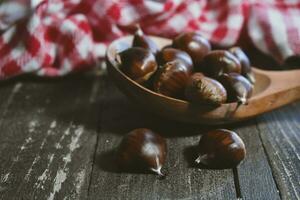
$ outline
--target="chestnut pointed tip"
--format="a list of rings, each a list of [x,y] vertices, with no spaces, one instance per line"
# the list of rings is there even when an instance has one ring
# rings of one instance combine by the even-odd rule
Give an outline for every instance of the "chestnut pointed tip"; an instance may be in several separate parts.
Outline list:
[[[157,168],[151,168],[150,170],[159,176],[159,179],[165,179],[166,175],[165,173],[162,173],[162,167],[161,166]]]
[[[117,54],[115,58],[116,63],[119,65],[121,65],[122,64],[121,59],[121,58],[120,54]]]
[[[200,164],[206,164],[207,162],[206,163],[207,155],[208,154],[203,154],[205,155],[199,155],[199,157],[194,161],[198,164],[202,163]]]
[[[144,33],[141,28],[139,24],[137,25],[136,26],[136,35],[141,36],[145,35],[144,34]]]
[[[238,101],[238,104],[244,105],[248,105],[248,101],[247,98],[243,97],[237,97]]]
[[[200,156],[194,161],[198,164],[202,163],[201,162],[201,156]]]

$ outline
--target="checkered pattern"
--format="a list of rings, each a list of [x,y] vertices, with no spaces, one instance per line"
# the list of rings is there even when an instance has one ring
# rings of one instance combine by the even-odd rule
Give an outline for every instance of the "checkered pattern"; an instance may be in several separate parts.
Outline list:
[[[198,31],[212,42],[224,46],[230,46],[235,44],[241,35],[243,27],[248,26],[247,33],[255,46],[262,51],[271,55],[281,63],[288,56],[300,53],[300,3],[296,0],[285,1],[281,0],[270,0],[266,1],[256,0],[249,1],[237,0],[167,0],[163,1],[153,0],[10,0],[0,4],[0,80],[27,72],[43,76],[59,76],[67,74],[73,71],[88,69],[104,57],[106,47],[113,40],[129,33],[133,24],[139,23],[146,33],[171,38],[184,31]]]

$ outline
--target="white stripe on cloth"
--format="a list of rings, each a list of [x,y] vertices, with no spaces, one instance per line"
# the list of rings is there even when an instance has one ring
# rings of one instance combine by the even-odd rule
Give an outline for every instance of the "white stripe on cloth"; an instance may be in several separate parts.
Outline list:
[[[172,28],[173,29],[176,31],[179,31],[183,29],[187,24],[187,20],[181,15],[176,15],[171,19],[170,19],[168,23]]]
[[[295,53],[300,54],[300,20],[299,18],[300,14],[300,10],[298,9],[290,9],[288,13],[289,13],[289,17],[286,19],[291,23],[291,27],[290,30],[286,30],[289,32],[289,37],[290,41],[289,42],[292,47],[291,47]]]
[[[227,21],[227,23],[226,27],[230,27],[229,28],[227,31],[225,36],[222,40],[222,44],[227,46],[234,43],[239,34],[239,26],[240,28],[242,24],[244,20],[244,19],[241,15],[237,15],[237,14],[235,15],[230,15]]]
[[[259,20],[258,20],[256,15],[252,13],[250,13],[249,21],[248,23],[248,27],[249,35],[254,43],[255,46],[263,52],[266,53],[268,53],[268,49],[264,36],[263,32],[264,32],[260,24],[259,25]],[[255,12],[255,10],[251,10],[251,12]],[[256,28],[253,28],[254,27]]]
[[[163,11],[164,7],[164,4],[163,4],[159,2],[149,1],[145,1],[145,7],[149,10],[149,14],[155,14]]]
[[[30,60],[29,62],[22,66],[23,71],[26,72],[32,72],[39,69],[39,62],[38,62],[34,59]]]
[[[267,10],[268,21],[270,24],[272,35],[270,36],[274,39],[272,41],[275,43],[279,50],[282,57],[285,58],[288,56],[293,54],[293,52],[289,44],[287,34],[287,28],[285,25],[285,23],[282,14],[276,9],[271,9]]]

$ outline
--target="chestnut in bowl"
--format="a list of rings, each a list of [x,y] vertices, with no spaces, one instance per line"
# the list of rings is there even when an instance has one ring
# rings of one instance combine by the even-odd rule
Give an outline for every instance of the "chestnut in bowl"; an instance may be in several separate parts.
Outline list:
[[[132,44],[132,47],[139,47],[144,48],[149,50],[155,55],[159,50],[158,46],[157,46],[153,40],[146,35],[144,33],[140,27],[139,25],[137,28],[137,31],[135,32]]]
[[[224,87],[218,81],[211,78],[205,76],[201,73],[195,73],[190,77],[185,90],[185,96],[188,101],[197,104],[201,104],[208,105],[206,104],[214,105],[218,106],[226,102],[227,97],[227,93]]]
[[[242,104],[247,104],[247,100],[251,97],[253,91],[253,87],[249,80],[243,76],[239,74],[235,73],[231,73],[227,74],[224,74],[219,77],[218,76],[218,81],[224,86],[227,92],[228,96],[228,102],[238,102]]]
[[[154,83],[153,88],[155,92],[168,96],[176,98],[182,98],[183,96],[185,87],[188,79],[191,73],[190,69],[183,63],[182,62],[178,60],[173,60],[175,61],[168,62],[160,69],[158,71],[155,75],[154,78]]]
[[[149,50],[138,47],[133,47],[123,51],[118,54],[117,61],[120,67],[121,71],[122,71],[129,77],[136,82],[140,84],[143,84],[150,79],[151,76],[155,73],[158,68],[155,57]]]
[[[191,57],[193,61],[194,67],[201,65],[202,60],[205,55],[210,51],[211,51],[211,46],[208,40],[206,39],[200,34],[196,32],[187,32],[189,33],[185,33],[181,34],[174,39],[173,42],[172,46],[175,48],[182,50],[188,53]]]
[[[171,61],[178,60],[184,63],[189,71],[192,72],[193,70],[193,62],[190,56],[185,52],[181,50],[169,47],[161,50],[157,55],[157,60],[159,65],[163,65]]]
[[[225,73],[229,73],[233,72],[241,74],[241,64],[239,60],[232,54],[228,51],[224,50],[214,50],[209,53],[203,58],[203,62],[200,69],[195,69],[202,72],[207,76],[215,78]]]
[[[252,70],[251,66],[250,61],[245,52],[239,47],[233,47],[229,49],[229,53],[230,52],[240,61],[241,67],[241,75],[243,75],[245,77],[253,84],[255,83],[255,78],[253,73]]]

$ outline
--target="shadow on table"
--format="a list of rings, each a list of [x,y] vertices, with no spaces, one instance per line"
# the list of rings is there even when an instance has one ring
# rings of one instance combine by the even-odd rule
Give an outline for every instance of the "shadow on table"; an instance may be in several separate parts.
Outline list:
[[[129,132],[134,129],[139,128],[148,128],[153,130],[167,138],[178,137],[185,137],[190,136],[199,135],[213,129],[222,128],[226,128],[231,129],[246,125],[250,122],[241,122],[233,124],[227,125],[210,126],[206,125],[185,123],[171,120],[162,117],[148,112],[141,108],[135,103],[131,102],[129,98],[128,98],[117,89],[111,81],[109,81],[107,90],[109,91],[107,98],[103,98],[101,104],[100,111],[102,114],[100,123],[101,122],[102,126],[100,132],[104,132],[119,135],[123,135]]]
[[[246,126],[250,124],[255,123],[253,120],[242,122],[235,123],[227,125],[218,125],[210,126],[206,125],[185,123],[171,120],[146,112],[131,103],[128,99],[124,97],[120,97],[107,105],[104,109],[108,109],[103,113],[108,113],[105,117],[102,122],[103,126],[101,131],[107,132],[113,134],[119,135],[123,135],[129,132],[134,129],[139,128],[148,128],[153,130],[158,133],[167,138],[178,137],[186,137],[191,136],[200,135],[211,130],[221,128],[232,129],[237,128],[242,126]],[[109,108],[114,107],[114,110]]]
[[[151,129],[165,137],[183,137],[195,135],[199,134],[199,129],[201,132],[210,128],[210,127],[201,126],[193,124],[189,124],[172,121],[150,113],[146,112],[131,102],[128,98],[123,95],[119,91],[114,97],[110,97],[110,99],[105,100],[105,107],[104,105],[101,112],[105,114],[103,114],[101,122],[102,126],[100,131],[118,135],[123,135],[129,132],[134,129],[139,128],[147,128]]]

